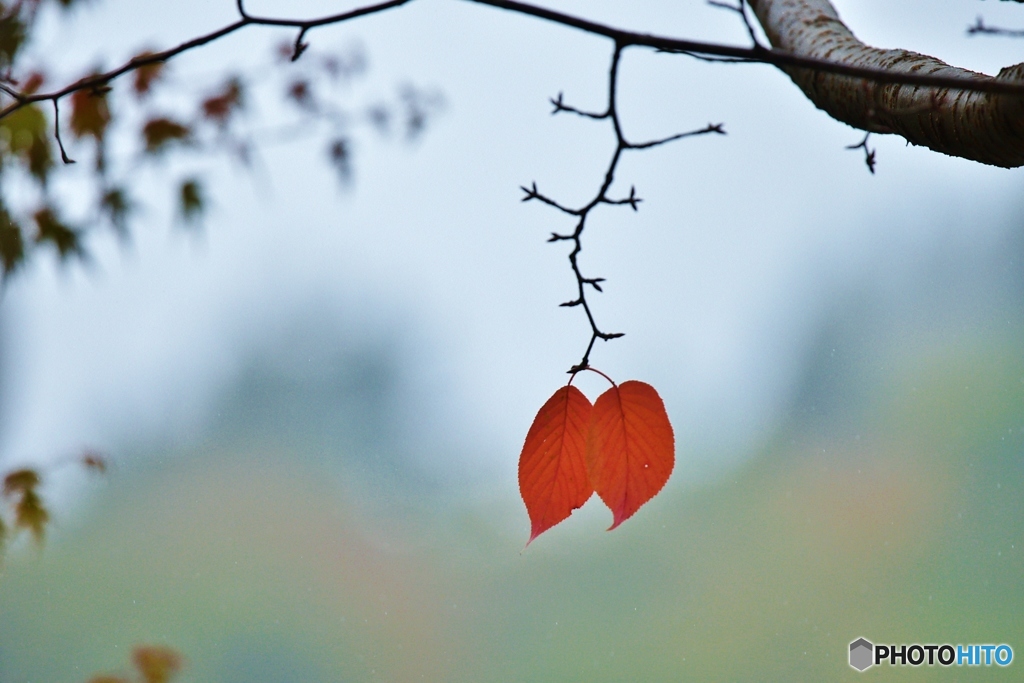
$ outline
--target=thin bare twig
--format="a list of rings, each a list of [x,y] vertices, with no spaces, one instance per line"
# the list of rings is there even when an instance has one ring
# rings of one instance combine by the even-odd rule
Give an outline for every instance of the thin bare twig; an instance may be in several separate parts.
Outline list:
[[[642,199],[636,195],[635,187],[631,187],[629,196],[624,198],[609,198],[608,193],[614,181],[616,169],[624,151],[647,149],[686,137],[714,133],[725,134],[722,124],[710,124],[702,129],[678,134],[661,139],[642,143],[630,143],[623,131],[617,107],[617,94],[620,60],[626,45],[615,43],[608,79],[608,104],[606,110],[600,113],[587,112],[565,104],[562,93],[550,101],[556,107],[552,113],[569,112],[594,120],[610,120],[616,137],[616,146],[604,175],[604,179],[594,197],[586,204],[579,208],[569,208],[540,192],[535,183],[521,188],[525,194],[523,201],[538,200],[566,214],[577,217],[577,221],[573,232],[566,234],[552,233],[549,242],[571,241],[574,245],[568,256],[577,284],[576,297],[559,305],[566,307],[582,307],[585,313],[591,329],[591,335],[581,360],[570,368],[569,373],[574,374],[589,367],[590,356],[597,340],[609,341],[624,334],[604,332],[598,325],[587,297],[588,287],[602,293],[604,278],[583,276],[578,257],[582,250],[582,237],[590,212],[599,205],[628,205],[636,212]]]
[[[70,158],[67,154],[60,135],[59,112],[59,99],[53,99],[54,119],[54,135],[56,139],[61,156],[62,162],[67,165],[76,163],[76,161]]]
[[[869,131],[864,137],[860,143],[846,146],[845,149],[852,150],[863,149],[865,154],[865,162],[871,174],[875,174],[876,156],[876,150],[869,148],[867,143],[871,134]]]
[[[678,54],[687,56],[702,61],[710,63],[717,63],[740,64],[761,63],[757,61],[747,58],[719,57],[709,56],[683,50],[658,49],[656,52],[670,54]]]
[[[985,25],[982,17],[978,16],[974,25],[968,27],[967,34],[970,36],[981,34],[1005,36],[1010,37],[1024,37],[1024,30],[1007,29],[999,27],[992,27]]]
[[[754,46],[759,46],[763,48],[757,38],[755,30],[746,12],[746,4],[745,0],[737,0],[737,5],[733,5],[728,3],[717,0],[708,0],[708,4],[715,7],[735,12],[740,16],[743,23]]]
[[[681,133],[664,138],[642,143],[627,143],[628,149],[647,149],[687,137],[712,133],[726,134],[723,128],[723,124],[713,124],[709,123],[706,127],[698,130]]]
[[[558,96],[549,100],[554,107],[552,115],[564,112],[572,113],[583,117],[597,120],[607,119],[610,115],[608,110],[600,113],[590,112],[578,109],[574,107],[564,104],[563,99],[563,93],[559,92]]]

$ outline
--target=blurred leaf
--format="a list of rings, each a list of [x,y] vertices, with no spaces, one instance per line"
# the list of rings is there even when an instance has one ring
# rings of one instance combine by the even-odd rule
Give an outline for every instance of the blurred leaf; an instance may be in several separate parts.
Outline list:
[[[145,150],[149,153],[157,153],[163,151],[169,143],[187,139],[191,133],[191,128],[167,118],[156,118],[148,121],[143,128],[143,134],[145,141]]]
[[[428,114],[423,95],[412,86],[405,86],[400,94],[405,110],[406,139],[411,140],[416,139],[425,129]]]
[[[28,164],[30,173],[41,181],[45,180],[49,171],[53,164],[53,160],[50,141],[48,137],[39,136],[33,139],[31,145],[28,150]]]
[[[81,461],[84,467],[95,472],[102,474],[106,473],[107,469],[107,462],[105,457],[98,453],[93,451],[86,451],[82,456]]]
[[[133,89],[135,93],[140,99],[151,92],[152,86],[162,75],[165,65],[164,61],[155,63],[147,64],[136,69],[133,75]],[[134,59],[142,59],[152,55],[152,51],[144,51],[135,56]]]
[[[54,166],[47,119],[38,105],[29,105],[14,112],[0,121],[0,133],[7,141],[8,147],[12,153],[26,163],[31,174],[41,182],[46,180],[49,170]]]
[[[310,109],[314,108],[314,103],[312,91],[309,81],[305,79],[299,79],[292,82],[288,87],[287,94],[288,98],[304,109]]]
[[[203,195],[202,185],[197,179],[193,178],[182,182],[179,191],[179,208],[182,219],[189,224],[193,224],[201,217],[205,204],[205,199]]]
[[[131,208],[131,204],[124,189],[116,187],[106,189],[100,200],[100,210],[108,219],[121,239],[126,239],[129,233],[127,219]]]
[[[12,64],[17,53],[24,44],[27,33],[26,27],[20,16],[20,8],[16,5],[10,9],[0,4],[0,55],[0,66],[8,67]]]
[[[226,83],[221,92],[204,100],[202,104],[203,113],[205,117],[223,126],[232,114],[243,107],[243,92],[241,80],[237,77],[231,77]]]
[[[102,141],[111,118],[106,96],[107,92],[104,88],[78,90],[71,95],[72,113],[70,124],[73,133],[80,138],[87,136],[91,136],[98,141]]]
[[[350,80],[366,71],[367,67],[366,55],[359,46],[351,46],[342,54],[330,54],[322,56],[319,61],[319,65],[328,75],[332,79]]]
[[[378,132],[382,135],[387,135],[390,131],[392,115],[389,109],[383,104],[378,104],[369,108],[367,113],[371,123]]]
[[[6,526],[2,518],[0,518],[0,555],[2,555],[6,541],[7,535],[7,531]]]
[[[45,81],[45,77],[41,72],[36,71],[29,74],[21,87],[21,93],[25,95],[31,95],[38,91]]]
[[[400,96],[404,109],[405,118],[406,138],[411,141],[417,139],[424,131],[430,117],[444,106],[444,100],[440,93],[421,90],[411,85],[405,85],[400,92]]]
[[[342,182],[346,183],[351,180],[352,172],[350,146],[347,140],[342,137],[333,141],[330,145],[328,151],[330,162],[337,171]]]
[[[127,679],[122,677],[106,675],[100,675],[89,679],[88,683],[132,683]]]
[[[291,62],[294,51],[294,46],[292,42],[287,40],[285,40],[278,43],[274,51],[277,59],[282,62]]]
[[[43,208],[33,215],[37,225],[37,233],[35,239],[37,243],[49,242],[55,246],[62,260],[72,255],[83,255],[80,240],[79,233],[59,220],[52,208]]]
[[[25,255],[25,245],[21,229],[11,218],[7,211],[0,206],[0,262],[3,268],[3,277],[5,278],[11,273],[23,262]]]
[[[182,668],[182,657],[174,650],[170,648],[157,646],[137,646],[133,652],[133,663],[142,676],[145,683],[166,683]]]
[[[4,479],[3,491],[6,496],[20,495],[19,500],[15,504],[15,520],[14,525],[16,529],[25,529],[31,532],[37,541],[41,542],[46,524],[49,520],[49,515],[35,489],[39,486],[41,480],[38,472],[32,469],[27,468],[10,472]]]
[[[42,542],[45,530],[45,526],[49,520],[49,514],[43,505],[41,499],[34,489],[26,489],[15,506],[15,527],[28,530],[33,536],[37,542]]]
[[[35,488],[41,483],[41,479],[37,471],[29,468],[25,468],[11,472],[5,476],[3,486],[3,493],[8,496],[29,491]]]

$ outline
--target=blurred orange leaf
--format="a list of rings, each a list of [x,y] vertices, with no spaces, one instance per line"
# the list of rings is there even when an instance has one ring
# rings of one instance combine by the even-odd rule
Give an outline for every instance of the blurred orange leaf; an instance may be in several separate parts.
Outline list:
[[[133,652],[133,663],[142,676],[145,683],[167,683],[182,667],[182,656],[171,648],[156,646],[137,646]]]
[[[594,492],[588,478],[585,458],[587,429],[590,423],[591,403],[576,387],[570,385],[561,388],[541,407],[528,432],[519,461],[519,481],[520,491],[531,521],[531,535],[528,544],[543,532],[567,518],[574,510],[582,506]]]
[[[86,451],[82,456],[81,461],[84,467],[102,474],[106,473],[107,467],[107,462],[105,457],[94,451]]]
[[[241,80],[237,77],[232,77],[227,82],[221,92],[204,100],[202,104],[202,109],[205,116],[221,125],[226,123],[231,114],[242,107],[242,96],[243,92]]]
[[[3,484],[3,493],[8,496],[18,493],[23,493],[33,489],[41,483],[41,479],[37,471],[27,468],[11,472],[5,476]]]
[[[613,513],[612,530],[631,516],[663,488],[674,467],[674,434],[661,398],[651,385],[632,380],[608,389],[595,403],[592,411],[586,453],[589,476],[594,489]]]
[[[34,489],[26,489],[15,506],[15,527],[27,530],[33,535],[37,542],[41,542],[44,536],[45,526],[49,520],[49,513],[44,507],[40,498]]]
[[[38,91],[45,81],[45,76],[40,72],[36,71],[29,74],[21,87],[21,93],[24,95],[31,95]]]
[[[312,108],[313,102],[313,97],[310,82],[305,79],[299,79],[294,81],[288,86],[287,93],[288,97],[301,107]]]

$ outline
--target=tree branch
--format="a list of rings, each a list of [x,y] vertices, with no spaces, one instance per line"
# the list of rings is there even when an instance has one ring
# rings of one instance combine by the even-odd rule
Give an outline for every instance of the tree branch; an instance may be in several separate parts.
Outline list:
[[[695,56],[716,56],[774,65],[778,67],[799,67],[811,71],[854,77],[876,82],[931,87],[951,88],[965,91],[1024,96],[1024,82],[999,79],[982,74],[960,70],[961,75],[952,75],[896,71],[881,67],[864,66],[826,58],[806,55],[778,48],[744,47],[666,37],[628,31],[611,27],[543,8],[509,0],[465,0],[473,3],[491,6],[535,17],[612,39],[623,47],[636,46],[649,47],[668,52],[690,53]],[[747,1],[755,8],[759,3]]]
[[[612,39],[619,51],[634,45],[706,59],[772,64],[785,70],[817,106],[839,120],[869,132],[898,133],[916,145],[994,165],[1010,167],[1024,165],[1024,64],[1005,68],[996,78],[949,66],[936,59],[901,50],[879,50],[865,46],[844,26],[827,0],[747,0],[766,32],[773,47],[760,46],[749,26],[742,2],[738,7],[717,3],[741,14],[753,41],[752,46],[744,47],[665,37],[623,30],[515,0],[466,0],[470,2],[530,16]],[[391,0],[332,15],[307,20],[253,16],[246,11],[242,0],[236,0],[238,21],[167,50],[134,58],[118,68],[81,79],[57,91],[27,95],[7,88],[14,102],[0,109],[0,119],[25,106],[42,101],[55,101],[77,91],[103,86],[122,75],[151,64],[159,63],[253,25],[299,28],[291,59],[298,59],[308,45],[302,41],[308,30],[399,7],[412,0]],[[554,111],[566,110],[557,99]],[[603,115],[575,112],[596,119]]]
[[[985,24],[982,17],[978,16],[975,24],[968,27],[967,31],[967,35],[971,36],[981,34],[1013,37],[1015,38],[1024,37],[1024,30],[1010,29],[999,27],[992,27]]]
[[[1024,63],[1005,68],[994,78],[948,65],[938,59],[905,50],[884,50],[861,43],[841,21],[829,0],[748,0],[774,48],[813,59],[827,59],[861,69],[883,70],[894,77],[890,79],[853,80],[838,72],[821,69],[784,68],[792,79],[815,105],[838,120],[867,132],[899,134],[913,144],[925,146],[939,152],[1002,167],[1024,166],[1024,99],[1018,90],[1024,86]],[[987,87],[921,88],[920,76],[954,83],[972,82]],[[897,76],[916,76],[915,80],[901,80]],[[996,96],[1013,92],[1018,97]],[[997,84],[1010,89],[988,88]]]
[[[599,339],[605,341],[621,337],[624,333],[608,333],[601,330],[597,323],[587,296],[589,286],[598,292],[603,292],[601,284],[606,279],[599,277],[587,277],[583,275],[578,258],[583,249],[582,238],[590,212],[600,205],[630,206],[636,212],[642,199],[636,195],[635,187],[631,187],[629,197],[618,199],[609,197],[608,193],[614,181],[617,167],[623,153],[628,150],[644,150],[687,137],[710,134],[725,134],[723,124],[711,124],[701,129],[642,143],[630,143],[623,132],[617,105],[619,67],[624,46],[616,42],[613,53],[608,78],[608,107],[601,113],[586,112],[564,103],[562,92],[550,101],[554,106],[553,114],[564,112],[595,120],[610,120],[616,139],[616,146],[605,172],[603,181],[594,197],[581,208],[570,208],[542,194],[533,182],[530,187],[521,187],[525,194],[522,201],[538,200],[577,219],[575,228],[571,234],[553,233],[548,242],[570,241],[574,245],[568,256],[576,281],[576,297],[559,305],[566,307],[582,307],[591,329],[591,336],[580,362],[572,366],[568,372],[573,374],[590,367],[589,360],[595,344]]]
[[[249,15],[244,9],[242,1],[238,0],[237,5],[240,16],[238,21],[180,44],[173,48],[136,57],[117,68],[81,79],[57,91],[27,95],[11,93],[16,101],[0,110],[0,119],[27,105],[44,101],[55,101],[74,92],[103,86],[115,79],[145,66],[164,62],[183,53],[215,41],[239,30],[253,25],[299,28],[300,32],[295,53],[302,54],[301,39],[309,29],[338,23],[398,7],[412,0],[392,0],[359,8],[346,12],[309,20],[266,18]]]
[[[641,46],[699,57],[723,57],[730,61],[765,63],[780,67],[798,67],[811,71],[865,79],[875,82],[929,87],[950,88],[970,92],[1015,95],[1024,96],[1024,82],[961,70],[955,75],[936,73],[920,73],[854,64],[774,48],[733,46],[724,44],[665,37],[619,29],[544,8],[510,0],[465,0],[534,17],[612,39],[621,47]],[[299,28],[300,36],[309,29],[338,23],[401,6],[412,0],[391,0],[342,13],[309,20],[258,17],[247,14],[241,2],[237,2],[240,20],[167,50],[135,58],[112,70],[84,78],[56,91],[27,95],[9,92],[16,102],[0,110],[0,119],[28,104],[60,98],[79,90],[97,87],[139,68],[168,60],[180,54],[217,40],[248,26],[257,25]],[[755,8],[773,3],[747,0]]]

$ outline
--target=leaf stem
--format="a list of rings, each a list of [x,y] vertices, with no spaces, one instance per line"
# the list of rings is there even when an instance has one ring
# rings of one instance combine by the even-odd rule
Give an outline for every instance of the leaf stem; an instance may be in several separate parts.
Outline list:
[[[617,388],[618,386],[615,381],[611,379],[608,375],[597,369],[593,367],[588,365],[587,367],[580,368],[573,372],[570,378],[569,383],[571,384],[572,381],[579,372],[586,370],[588,370],[600,375],[608,381],[613,387]]]

